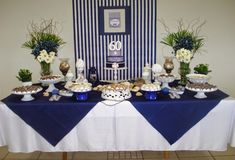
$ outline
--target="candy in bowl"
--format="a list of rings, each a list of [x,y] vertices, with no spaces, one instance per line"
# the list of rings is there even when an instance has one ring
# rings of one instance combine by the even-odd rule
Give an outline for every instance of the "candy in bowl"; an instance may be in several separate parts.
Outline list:
[[[202,74],[189,74],[185,76],[187,77],[187,79],[192,83],[208,83],[208,82],[210,78],[210,76]]]
[[[148,83],[150,84],[143,84],[141,88],[141,90],[145,91],[144,95],[146,100],[156,100],[157,98],[157,91],[160,91],[161,90],[160,85],[155,85],[157,84]]]

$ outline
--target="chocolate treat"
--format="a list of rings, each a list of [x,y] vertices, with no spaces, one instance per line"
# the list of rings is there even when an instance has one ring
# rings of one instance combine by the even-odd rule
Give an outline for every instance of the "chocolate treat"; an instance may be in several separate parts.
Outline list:
[[[190,83],[192,84],[188,84],[187,87],[187,88],[192,89],[196,91],[198,90],[203,91],[211,91],[216,90],[217,87],[214,85],[212,85],[208,83]]]
[[[42,90],[42,87],[35,85],[31,85],[33,86],[24,86],[15,88],[11,91],[15,94],[29,94],[36,93]]]

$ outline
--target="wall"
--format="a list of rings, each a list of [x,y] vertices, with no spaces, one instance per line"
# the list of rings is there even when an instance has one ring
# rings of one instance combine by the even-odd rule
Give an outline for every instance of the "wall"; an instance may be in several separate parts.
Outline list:
[[[43,18],[46,19],[52,18],[60,22],[62,27],[61,31],[61,35],[67,43],[59,52],[59,57],[69,57],[72,70],[74,73],[74,55],[73,36],[72,5],[71,0],[16,0],[0,0],[0,75],[0,98],[7,96],[12,88],[21,85],[15,77],[20,68],[28,68],[33,71],[33,81],[38,83],[40,69],[38,64],[30,53],[30,51],[21,47],[22,43],[26,41],[27,27],[30,21],[34,20],[36,22]],[[201,32],[206,38],[206,44],[203,52],[195,56],[191,65],[192,67],[196,64],[203,62],[204,63],[208,63],[213,71],[211,74],[212,78],[211,81],[225,91],[235,97],[235,86],[233,82],[235,78],[235,72],[232,71],[235,66],[234,60],[235,58],[235,31],[234,33],[235,23],[233,15],[235,15],[235,0],[158,0],[158,18],[164,18],[169,27],[173,30],[176,24],[177,19],[182,18],[187,21],[197,18],[208,21]],[[164,34],[164,30],[161,24],[158,22],[157,34],[157,53],[158,63],[163,64],[163,55],[168,54],[168,49],[159,43]],[[53,65],[53,69],[54,73],[58,73],[59,60],[57,58]],[[175,59],[175,74],[177,74],[177,62]]]

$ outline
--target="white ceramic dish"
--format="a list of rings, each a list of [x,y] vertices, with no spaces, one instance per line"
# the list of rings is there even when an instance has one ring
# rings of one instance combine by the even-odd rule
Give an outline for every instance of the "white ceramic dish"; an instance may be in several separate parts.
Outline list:
[[[210,78],[210,76],[201,74],[190,74],[186,75],[187,78],[190,82],[195,83],[208,83],[208,82]]]

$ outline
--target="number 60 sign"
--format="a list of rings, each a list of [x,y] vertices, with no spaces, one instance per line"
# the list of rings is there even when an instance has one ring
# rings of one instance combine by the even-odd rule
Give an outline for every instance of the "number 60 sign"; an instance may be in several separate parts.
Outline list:
[[[120,51],[122,47],[122,43],[119,41],[111,41],[109,44],[108,48],[110,49],[108,50],[115,51]]]

